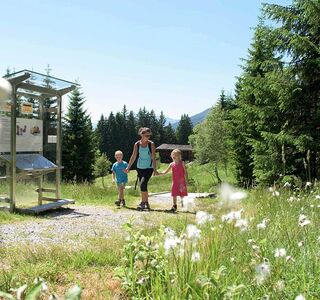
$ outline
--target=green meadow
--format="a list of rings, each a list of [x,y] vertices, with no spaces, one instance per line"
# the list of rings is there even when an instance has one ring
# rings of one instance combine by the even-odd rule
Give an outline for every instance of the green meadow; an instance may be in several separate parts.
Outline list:
[[[301,294],[307,299],[317,299],[320,294],[319,281],[319,249],[320,235],[319,230],[320,190],[317,183],[304,187],[296,188],[272,187],[271,191],[266,188],[259,188],[245,191],[246,195],[234,187],[227,193],[220,194],[217,184],[210,170],[211,165],[199,165],[195,163],[188,166],[189,178],[189,192],[216,192],[218,197],[196,200],[196,214],[167,214],[159,212],[157,222],[153,227],[133,226],[129,219],[123,230],[127,232],[127,239],[115,234],[108,238],[98,237],[90,239],[90,247],[76,249],[63,245],[46,246],[33,244],[20,246],[0,246],[0,290],[15,296],[14,289],[27,284],[25,294],[33,290],[35,278],[43,278],[49,288],[41,293],[41,299],[48,299],[53,293],[62,297],[69,288],[77,284],[81,289],[81,299],[293,299]],[[63,197],[76,199],[78,205],[114,207],[113,203],[116,196],[116,189],[111,183],[111,178],[107,175],[104,188],[100,179],[94,184],[63,184]],[[14,224],[18,222],[38,222],[38,217],[27,216],[0,212],[0,224]],[[169,191],[171,180],[169,175],[162,177],[153,177],[150,183],[150,192]],[[132,188],[127,190],[126,198],[130,207],[139,203],[139,193]],[[18,188],[28,193],[33,191],[35,187],[29,184]],[[135,186],[135,172],[131,171],[128,186]],[[224,181],[232,182],[232,178],[225,177]],[[232,195],[240,195],[239,199]]]

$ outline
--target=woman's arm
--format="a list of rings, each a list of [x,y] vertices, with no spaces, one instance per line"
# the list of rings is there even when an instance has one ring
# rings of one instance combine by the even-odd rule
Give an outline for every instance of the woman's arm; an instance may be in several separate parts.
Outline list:
[[[162,172],[158,173],[158,175],[164,175],[168,173],[172,168],[172,164],[170,163],[166,170],[165,170]]]
[[[156,150],[155,145],[152,141],[151,146],[151,152],[152,152],[151,154],[152,164],[155,176],[156,175],[158,174],[156,163]]]
[[[132,155],[131,155],[127,168],[123,171],[126,173],[128,173],[129,172],[131,167],[135,160],[137,156],[137,145],[135,142],[133,149]]]

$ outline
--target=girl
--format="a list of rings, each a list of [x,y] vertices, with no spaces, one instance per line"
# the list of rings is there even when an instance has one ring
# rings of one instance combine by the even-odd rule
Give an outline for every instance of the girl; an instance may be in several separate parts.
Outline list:
[[[184,162],[182,161],[182,157],[180,149],[176,149],[171,152],[171,157],[173,161],[164,172],[159,173],[159,175],[163,175],[167,174],[171,169],[172,171],[172,187],[171,194],[173,198],[173,205],[171,209],[174,213],[177,209],[177,196],[180,196],[181,200],[182,208],[183,206],[183,197],[188,195],[187,190],[187,173]]]
[[[132,165],[138,156],[137,164],[137,168],[138,178],[140,183],[141,197],[141,202],[137,208],[138,210],[151,209],[148,200],[148,187],[147,189],[148,182],[152,175],[153,174],[159,174],[156,170],[155,147],[154,142],[150,141],[151,131],[148,127],[143,127],[139,129],[138,134],[140,135],[141,139],[134,144],[133,151],[129,161],[128,166],[124,172],[128,173]]]

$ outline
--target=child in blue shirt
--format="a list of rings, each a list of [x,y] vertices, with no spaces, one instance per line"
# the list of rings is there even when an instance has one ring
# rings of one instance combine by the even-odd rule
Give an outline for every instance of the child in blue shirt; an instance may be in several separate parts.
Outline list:
[[[121,206],[123,207],[125,206],[124,193],[125,186],[128,181],[128,175],[123,171],[127,168],[128,164],[128,163],[122,160],[123,159],[123,155],[122,151],[119,150],[115,152],[115,157],[116,161],[112,166],[112,170],[111,168],[112,174],[112,181],[114,184],[116,176],[116,178],[118,190],[118,200],[114,202],[117,206]]]

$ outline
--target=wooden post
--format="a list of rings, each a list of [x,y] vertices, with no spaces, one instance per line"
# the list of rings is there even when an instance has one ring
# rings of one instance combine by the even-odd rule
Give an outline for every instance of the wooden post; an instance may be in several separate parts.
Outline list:
[[[61,178],[62,154],[61,156],[62,148],[62,123],[61,119],[62,109],[62,96],[58,94],[57,99],[57,121],[56,150],[56,164],[59,168],[56,171],[56,197],[57,199],[61,199]]]
[[[10,174],[10,212],[14,212],[15,211],[16,203],[16,93],[17,89],[16,85],[13,85],[12,99],[11,112],[11,131],[10,152],[11,157]]]

